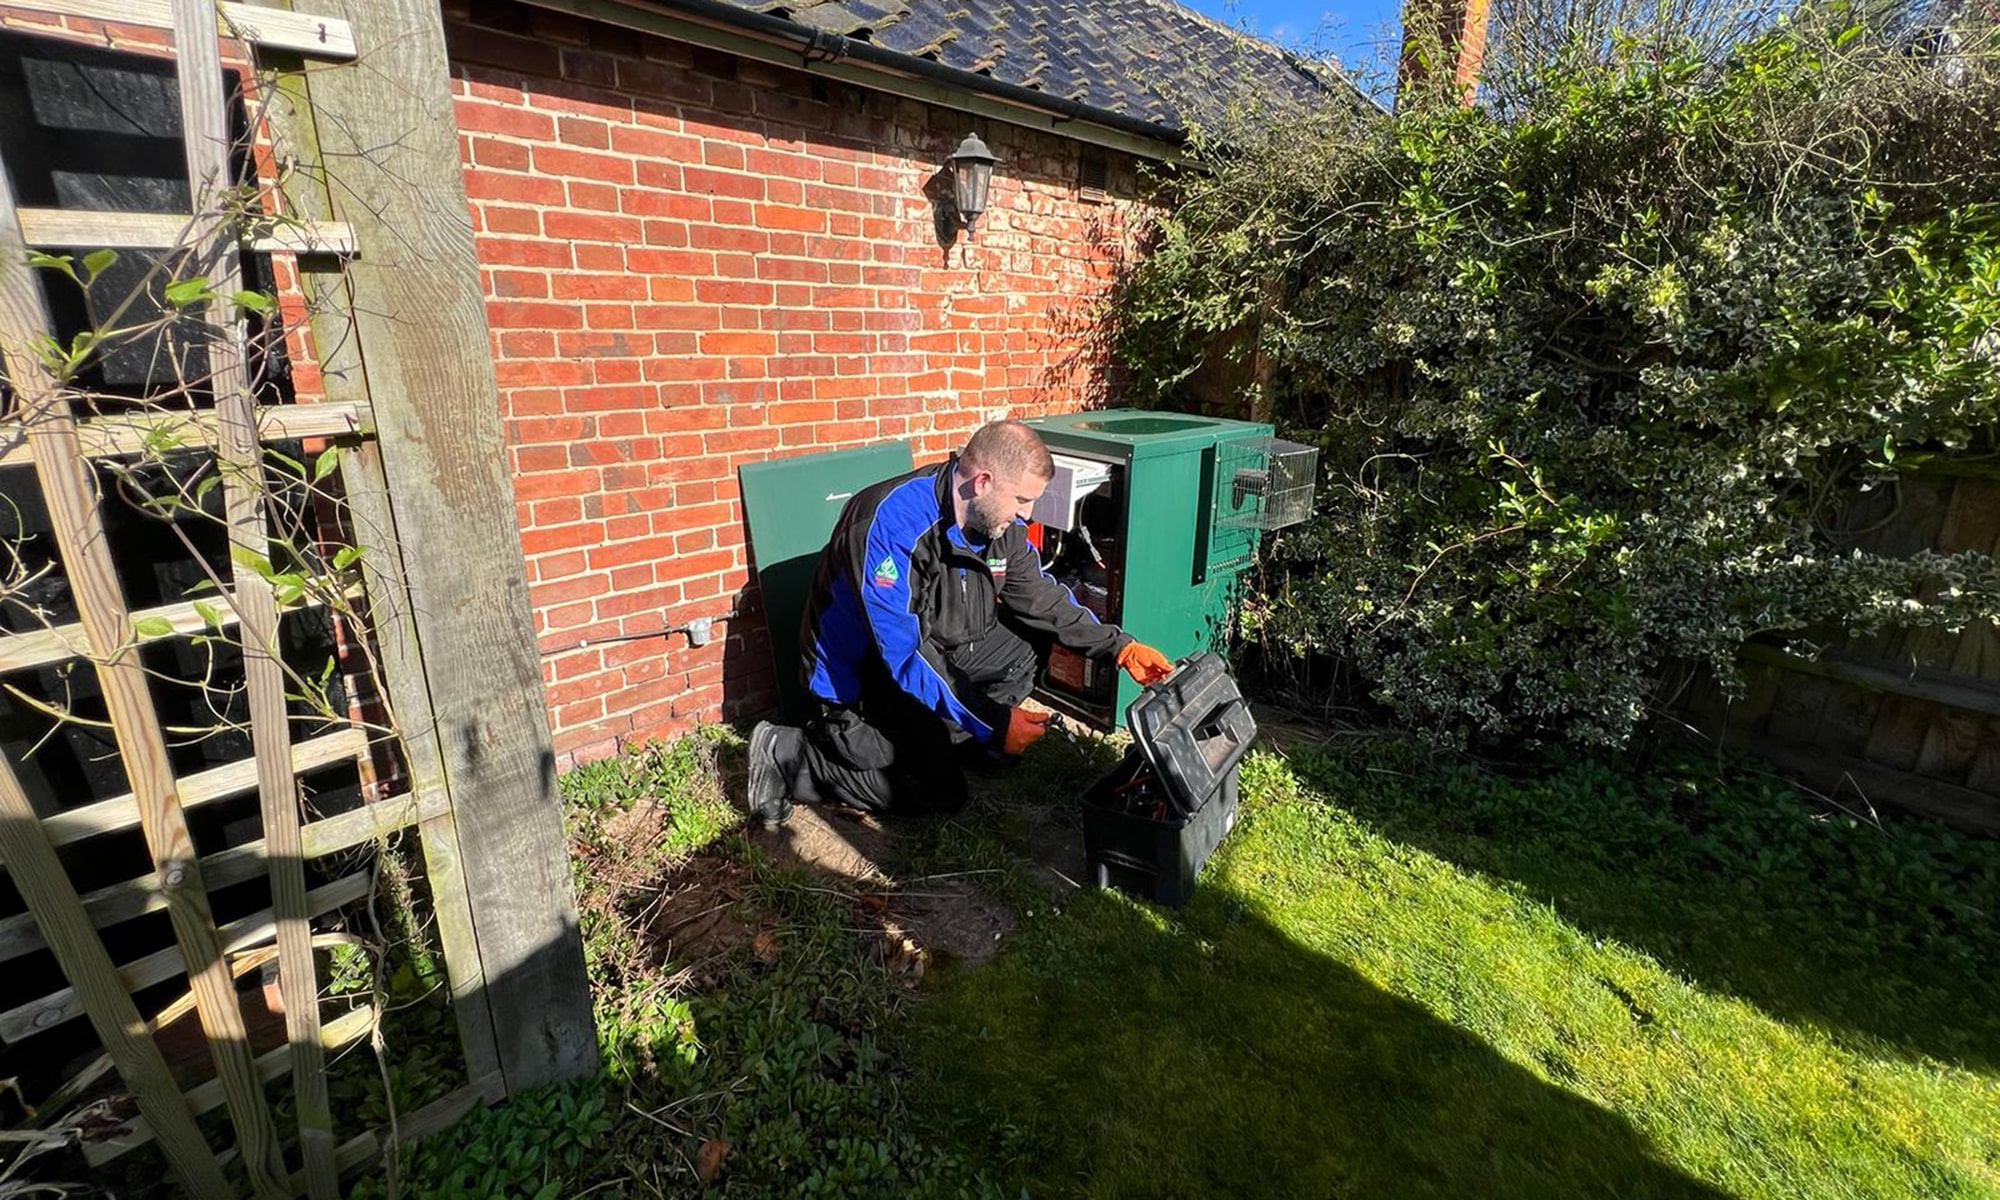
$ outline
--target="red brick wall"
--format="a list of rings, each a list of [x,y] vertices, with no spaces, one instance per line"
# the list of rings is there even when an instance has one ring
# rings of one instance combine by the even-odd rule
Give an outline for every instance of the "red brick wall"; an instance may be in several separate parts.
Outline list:
[[[759,712],[774,700],[770,658],[755,611],[718,625],[716,643],[695,651],[676,635],[571,649],[576,642],[755,608],[734,469],[741,463],[892,438],[912,439],[920,462],[942,456],[983,420],[1094,405],[1109,392],[1092,309],[1131,251],[1136,165],[1110,153],[1111,203],[1079,197],[1080,144],[659,39],[506,3],[445,0],[459,125],[556,747],[566,764],[708,720]],[[974,124],[1002,160],[976,242],[946,259],[925,187]]]

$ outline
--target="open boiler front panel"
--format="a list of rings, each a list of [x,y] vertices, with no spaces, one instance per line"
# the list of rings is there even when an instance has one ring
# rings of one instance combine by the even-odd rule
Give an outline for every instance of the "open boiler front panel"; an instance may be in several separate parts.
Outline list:
[[[1226,650],[1229,622],[1243,570],[1253,560],[1262,531],[1302,521],[1310,512],[1318,450],[1273,439],[1269,425],[1207,417],[1111,410],[1031,420],[1055,456],[1056,473],[1035,509],[1030,534],[1042,551],[1045,569],[1101,620],[1117,624],[1175,660],[1203,649]],[[1109,661],[1092,661],[1056,646],[1037,694],[1049,705],[1101,728],[1115,727],[1138,688]]]

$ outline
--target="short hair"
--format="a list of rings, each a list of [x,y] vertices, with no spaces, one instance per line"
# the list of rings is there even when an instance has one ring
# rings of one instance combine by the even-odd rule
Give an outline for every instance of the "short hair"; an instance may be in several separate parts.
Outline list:
[[[986,424],[973,433],[961,453],[961,459],[975,468],[987,470],[1001,476],[1028,475],[1041,479],[1050,479],[1054,473],[1054,464],[1050,453],[1034,430],[1018,420],[1002,420]]]

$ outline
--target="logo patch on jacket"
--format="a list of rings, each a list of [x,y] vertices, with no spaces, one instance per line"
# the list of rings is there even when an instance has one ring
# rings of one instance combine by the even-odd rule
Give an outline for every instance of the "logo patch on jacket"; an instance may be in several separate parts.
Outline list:
[[[1005,556],[998,558],[987,558],[985,563],[996,582],[1004,582],[1008,567],[1008,560]]]
[[[885,588],[893,588],[899,580],[899,572],[892,556],[885,556],[874,569],[873,580],[877,586]]]

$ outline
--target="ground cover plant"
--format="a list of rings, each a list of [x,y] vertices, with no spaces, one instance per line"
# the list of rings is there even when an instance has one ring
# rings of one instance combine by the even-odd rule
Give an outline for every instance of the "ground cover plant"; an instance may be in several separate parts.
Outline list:
[[[2000,111],[1995,25],[1965,5],[1963,30],[1912,23],[1919,5],[1801,5],[1774,29],[1733,45],[1615,37],[1500,63],[1479,107],[1406,94],[1393,117],[1288,121],[1203,141],[1170,180],[1167,210],[1114,306],[1116,348],[1135,394],[1167,407],[1202,401],[1269,406],[1288,435],[1321,447],[1317,519],[1277,537],[1242,622],[1272,660],[1335,659],[1402,725],[1447,742],[1621,744],[1653,711],[1664,666],[1694,661],[1733,681],[1739,647],[1758,635],[1802,640],[1896,625],[1961,626],[2000,618],[2000,573],[1987,553],[1892,558],[1861,552],[1856,498],[1941,462],[1991,471],[2000,447]]]
[[[1116,756],[1110,743],[1038,746],[1020,772],[985,782],[967,818],[900,827],[891,872],[902,880],[976,879],[1013,917],[998,958],[977,965],[932,958],[921,975],[881,936],[899,884],[864,885],[785,863],[738,829],[727,802],[741,742],[716,732],[569,774],[564,780],[607,1071],[601,1078],[514,1099],[422,1144],[405,1158],[400,1194],[419,1197],[690,1196],[1573,1196],[2000,1196],[2000,848],[1918,822],[1863,823],[1751,769],[1701,758],[1640,763],[1581,757],[1501,770],[1374,737],[1256,752],[1245,767],[1245,814],[1188,909],[1162,910],[1112,895],[1046,891],[1036,845],[1076,834],[1063,797]]]
[[[907,1069],[884,1047],[883,1036],[900,1022],[922,973],[877,922],[887,908],[879,892],[788,864],[746,837],[725,789],[740,786],[742,739],[714,727],[699,735],[580,767],[561,779],[604,1070],[600,1077],[518,1095],[414,1146],[394,1174],[379,1170],[354,1191],[357,1200],[397,1195],[419,1200],[546,1200],[577,1196],[1016,1197],[993,1182],[987,1164],[964,1161],[908,1115],[901,1093]],[[911,847],[915,865],[995,854],[935,827]]]

